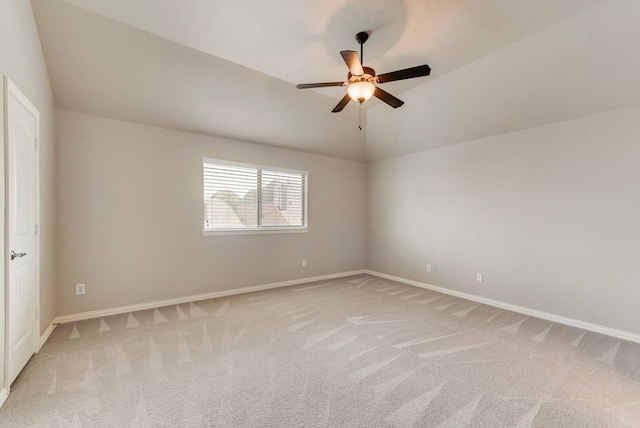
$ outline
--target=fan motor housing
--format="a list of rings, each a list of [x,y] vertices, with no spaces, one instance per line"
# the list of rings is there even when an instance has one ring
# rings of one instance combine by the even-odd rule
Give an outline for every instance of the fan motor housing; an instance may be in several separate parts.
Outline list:
[[[348,79],[347,79],[349,84],[362,81],[375,82],[375,78],[376,74],[374,69],[369,67],[363,66],[364,74],[360,76],[356,76],[349,72],[348,75]]]

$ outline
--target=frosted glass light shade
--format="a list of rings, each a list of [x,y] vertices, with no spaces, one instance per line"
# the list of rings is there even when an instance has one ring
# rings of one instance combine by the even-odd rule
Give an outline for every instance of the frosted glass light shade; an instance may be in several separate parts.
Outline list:
[[[356,82],[349,85],[347,91],[350,97],[354,100],[360,102],[366,101],[372,97],[375,90],[375,86],[370,82],[363,81],[361,82]]]

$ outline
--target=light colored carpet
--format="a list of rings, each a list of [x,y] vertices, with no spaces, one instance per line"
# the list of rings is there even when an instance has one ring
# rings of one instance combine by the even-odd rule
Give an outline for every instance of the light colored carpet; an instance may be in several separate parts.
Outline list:
[[[597,427],[640,426],[640,345],[373,277],[361,276],[131,313],[59,326],[39,354],[34,357],[14,384],[11,395],[0,413],[0,427],[297,427]]]

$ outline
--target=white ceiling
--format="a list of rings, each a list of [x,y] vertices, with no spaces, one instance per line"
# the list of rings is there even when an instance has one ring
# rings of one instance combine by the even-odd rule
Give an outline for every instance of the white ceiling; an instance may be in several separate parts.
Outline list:
[[[440,114],[438,135],[425,138],[438,144],[422,144],[414,133],[375,131],[375,123],[406,123],[420,115],[419,108],[426,108],[420,96],[450,90],[437,100],[445,105],[430,105],[426,110],[450,111],[466,95],[455,85],[457,74],[481,64],[478,69],[491,77],[495,70],[482,64],[482,59],[503,52],[537,34],[552,31],[575,16],[607,2],[603,0],[246,0],[31,0],[58,108],[149,124],[364,161],[366,149],[373,160],[505,131],[503,125],[487,125],[480,131],[460,135],[459,128],[474,128],[476,122],[487,122],[482,110],[475,112],[468,127]],[[330,88],[319,91],[298,91],[293,83],[344,80],[347,71],[338,51],[358,48],[353,35],[363,29],[372,33],[365,47],[365,63],[381,73],[426,63],[434,69],[430,77],[386,84],[384,88],[408,102],[398,110],[370,102],[368,135],[357,130],[358,109],[353,102],[340,114],[328,113],[343,95],[345,88]],[[500,81],[476,73],[473,84],[490,92],[490,85],[501,85]],[[410,139],[396,151],[395,138]],[[516,79],[522,87],[532,88],[530,80]],[[562,120],[563,115],[543,119],[547,121]],[[545,48],[554,51],[553,39]],[[524,122],[514,121],[515,126],[529,126]]]
[[[602,1],[598,0],[286,0],[180,0],[63,0],[69,3],[162,37],[292,83],[345,80],[347,70],[339,54],[342,49],[358,50],[355,34],[360,31],[370,31],[371,37],[365,45],[365,62],[380,73],[427,63],[440,75],[541,30]],[[410,82],[405,88],[414,87],[422,82],[419,78]],[[335,89],[333,94],[341,94],[345,89]]]
[[[640,104],[640,56],[637,51],[640,43],[640,0],[613,0],[605,2],[567,20],[435,79],[402,95],[406,103],[401,109],[392,110],[377,105],[368,110],[367,145],[368,160],[383,159],[492,136],[619,109]]]

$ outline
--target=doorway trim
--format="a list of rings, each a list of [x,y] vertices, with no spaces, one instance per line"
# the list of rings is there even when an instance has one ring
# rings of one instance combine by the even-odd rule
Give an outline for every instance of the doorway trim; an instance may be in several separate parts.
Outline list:
[[[4,233],[3,249],[4,253],[4,276],[3,280],[4,312],[4,364],[3,371],[7,397],[10,391],[9,376],[9,358],[8,333],[10,328],[7,296],[8,290],[8,256],[10,249],[8,249],[8,191],[8,150],[9,146],[8,133],[8,104],[11,96],[23,106],[35,118],[34,159],[34,171],[35,243],[35,280],[34,305],[36,312],[34,316],[34,341],[33,346],[34,354],[38,352],[41,344],[40,320],[41,316],[40,309],[40,200],[40,166],[39,157],[40,135],[40,112],[22,92],[8,76],[3,76],[3,127],[4,133],[3,137],[4,145],[2,154],[4,171],[3,177],[4,197],[3,227]],[[0,397],[3,391],[0,390]]]

